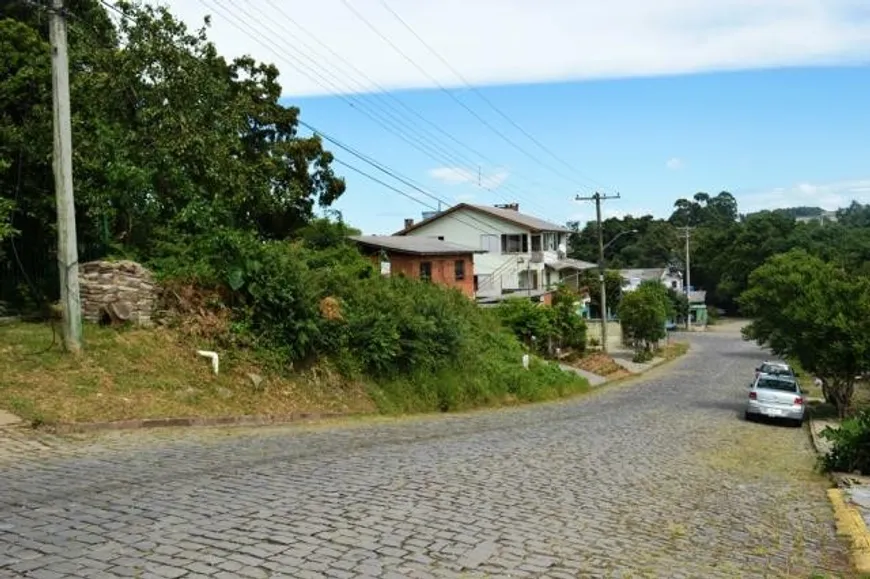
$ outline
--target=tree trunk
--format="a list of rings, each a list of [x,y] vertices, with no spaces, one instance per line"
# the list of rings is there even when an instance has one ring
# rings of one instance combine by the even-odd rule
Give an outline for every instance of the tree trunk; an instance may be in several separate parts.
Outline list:
[[[842,419],[846,417],[851,405],[851,401],[854,390],[854,378],[845,380],[834,378],[829,388],[833,403],[836,407],[839,418]]]

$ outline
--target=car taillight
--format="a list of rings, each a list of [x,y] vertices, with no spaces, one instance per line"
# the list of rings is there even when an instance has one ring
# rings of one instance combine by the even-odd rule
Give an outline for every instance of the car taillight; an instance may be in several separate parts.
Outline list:
[[[753,391],[749,393],[749,398],[752,400],[756,400],[757,398],[757,393]]]
[[[796,399],[795,397],[794,404],[797,405],[803,405],[804,403],[804,399],[801,397],[797,397]]]

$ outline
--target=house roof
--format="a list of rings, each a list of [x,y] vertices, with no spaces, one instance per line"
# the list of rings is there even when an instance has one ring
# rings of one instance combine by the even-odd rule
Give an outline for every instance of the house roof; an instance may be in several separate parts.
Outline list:
[[[641,281],[656,280],[660,280],[666,271],[666,268],[649,268],[645,269],[624,269],[619,272],[622,277],[628,280],[636,278],[640,279]]]
[[[465,209],[471,210],[504,220],[535,232],[556,232],[571,233],[572,231],[564,226],[555,224],[518,211],[491,206],[460,203],[427,219],[421,221],[396,233],[396,235],[405,235],[410,232],[452,213]]]
[[[597,265],[593,263],[569,258],[565,258],[554,262],[545,264],[546,266],[556,271],[561,271],[567,269],[585,270],[597,267]]]
[[[689,302],[695,304],[701,304],[705,303],[706,299],[706,291],[700,290],[690,291],[688,295]]]
[[[402,253],[420,255],[450,255],[476,253],[484,253],[483,250],[462,245],[455,244],[433,238],[412,236],[353,236],[349,237],[360,245]]]

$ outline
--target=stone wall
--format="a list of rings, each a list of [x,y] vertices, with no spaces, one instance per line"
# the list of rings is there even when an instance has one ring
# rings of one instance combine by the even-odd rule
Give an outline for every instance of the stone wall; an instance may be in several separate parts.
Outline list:
[[[129,322],[140,325],[150,325],[158,294],[151,272],[139,264],[131,261],[96,261],[80,265],[79,277],[80,281],[83,319],[92,323],[121,322]]]

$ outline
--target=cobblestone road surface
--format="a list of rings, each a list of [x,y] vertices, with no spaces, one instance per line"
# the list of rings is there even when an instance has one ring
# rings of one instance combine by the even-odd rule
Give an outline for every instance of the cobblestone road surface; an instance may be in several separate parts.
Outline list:
[[[116,434],[78,440],[20,436],[0,442],[0,577],[186,577],[396,577],[638,577],[699,578],[848,576],[844,546],[835,536],[823,479],[812,473],[813,455],[804,430],[743,422],[738,416],[746,385],[760,353],[734,335],[695,335],[690,355],[631,384],[609,387],[584,399],[505,411],[327,428],[319,427]]]

